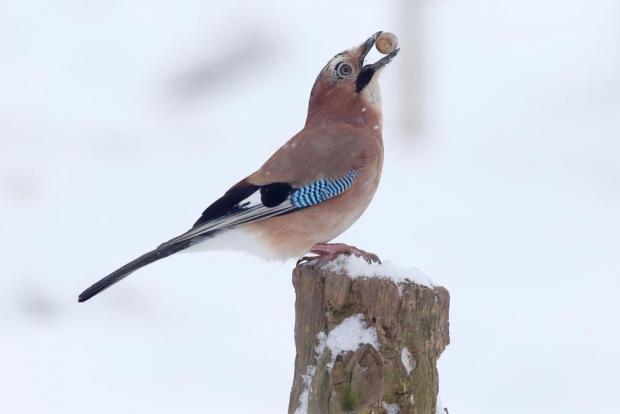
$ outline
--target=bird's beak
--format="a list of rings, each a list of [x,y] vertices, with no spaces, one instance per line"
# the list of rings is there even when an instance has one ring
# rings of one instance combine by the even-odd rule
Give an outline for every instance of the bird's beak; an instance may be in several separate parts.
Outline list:
[[[359,46],[359,67],[361,68],[356,81],[356,92],[360,92],[371,81],[374,74],[381,68],[389,63],[398,53],[400,49],[396,49],[376,62],[371,64],[364,65],[364,60],[374,45],[377,39],[382,34],[382,30],[371,36]]]

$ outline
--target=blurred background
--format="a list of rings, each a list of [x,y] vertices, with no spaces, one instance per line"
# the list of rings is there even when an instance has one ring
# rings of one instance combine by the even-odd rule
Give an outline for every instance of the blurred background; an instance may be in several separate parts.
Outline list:
[[[59,0],[55,1],[3,0],[0,7],[0,412],[15,413],[285,413],[293,374],[293,292],[289,273],[295,262],[269,263],[237,253],[182,254],[144,269],[92,301],[77,305],[78,292],[129,260],[184,230],[229,186],[258,167],[280,145],[303,126],[309,92],[318,70],[336,53],[359,43],[379,29],[399,34],[402,52],[382,75],[386,159],[382,184],[366,215],[338,240],[358,245],[402,267],[416,266],[451,291],[451,344],[440,359],[440,397],[451,414],[520,413],[612,413],[620,405],[620,262],[620,0],[423,0],[334,2],[266,0],[253,2]]]

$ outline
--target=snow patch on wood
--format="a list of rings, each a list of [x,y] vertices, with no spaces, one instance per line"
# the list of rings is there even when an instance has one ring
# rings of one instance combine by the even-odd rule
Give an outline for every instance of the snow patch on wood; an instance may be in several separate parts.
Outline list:
[[[417,268],[413,267],[407,269],[398,267],[388,261],[381,263],[369,263],[361,257],[350,255],[341,255],[325,265],[327,270],[337,273],[344,272],[351,278],[364,277],[375,277],[389,279],[393,281],[397,284],[407,281],[411,281],[419,285],[425,286],[430,288],[434,288],[434,283],[427,275]]]
[[[313,364],[307,367],[306,373],[302,376],[304,387],[303,391],[299,397],[299,405],[295,410],[294,414],[307,414],[308,406],[309,394],[310,392],[312,379],[314,375],[316,368]]]
[[[401,352],[401,361],[404,367],[407,372],[407,374],[411,375],[411,374],[415,368],[415,360],[413,360],[410,352],[407,348],[403,348]]]
[[[382,402],[382,405],[386,412],[386,414],[399,414],[400,410],[400,406],[399,408],[398,404],[392,403],[388,403]]]
[[[359,313],[345,319],[338,325],[331,330],[327,335],[323,332],[318,334],[319,344],[317,347],[328,348],[331,352],[331,360],[328,367],[330,370],[337,356],[345,352],[354,351],[364,344],[370,344],[375,350],[379,350],[379,343],[376,331],[374,327],[368,327],[364,319],[363,314]]]
[[[299,404],[293,414],[307,414],[309,395],[311,391],[311,386],[313,378],[316,372],[316,364],[319,358],[326,348],[331,351],[331,361],[327,366],[328,370],[331,370],[337,356],[345,352],[354,351],[364,344],[368,344],[379,351],[379,342],[375,328],[367,326],[363,314],[356,314],[345,319],[326,334],[322,331],[317,336],[318,344],[314,347],[315,355],[315,359],[314,364],[306,366],[306,371],[302,376],[304,388],[299,397]]]

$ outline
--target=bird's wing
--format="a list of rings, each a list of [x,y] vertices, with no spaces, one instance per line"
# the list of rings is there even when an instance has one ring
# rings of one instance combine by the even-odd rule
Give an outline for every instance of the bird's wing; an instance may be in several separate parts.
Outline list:
[[[289,213],[319,204],[339,195],[349,189],[358,177],[372,151],[371,141],[355,135],[352,130],[336,130],[332,127],[324,130],[303,130],[283,146],[257,171],[228,190],[223,196],[208,207],[190,230],[160,246],[165,246],[176,243],[190,241],[194,244],[212,236],[219,231],[236,227],[243,224]]]
[[[203,236],[207,235],[211,237],[214,233],[224,229],[232,228],[242,224],[286,213],[296,208],[288,199],[293,190],[291,184],[276,182],[264,185],[255,185],[243,180],[234,186],[206,209],[195,223],[191,229],[177,237],[161,245],[163,246],[185,240],[191,240],[195,243],[201,241]]]
[[[333,178],[322,178],[296,188],[289,183],[277,182],[259,186],[251,184],[244,180],[233,187],[222,197],[208,207],[190,230],[160,246],[164,247],[182,242],[188,242],[194,244],[211,237],[219,231],[236,227],[243,224],[289,213],[317,205],[337,196],[346,191],[351,187],[359,175],[359,170],[354,169],[349,171],[341,177]]]

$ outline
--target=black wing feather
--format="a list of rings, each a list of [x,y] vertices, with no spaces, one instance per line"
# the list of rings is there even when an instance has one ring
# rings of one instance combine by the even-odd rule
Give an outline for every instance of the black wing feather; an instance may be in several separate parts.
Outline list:
[[[147,265],[185,249],[191,245],[191,241],[183,241],[165,246],[161,246],[154,250],[144,254],[123,266],[97,282],[82,292],[78,298],[78,302],[84,302],[97,294],[123,279],[135,271]]]
[[[193,228],[206,224],[211,221],[237,213],[243,210],[246,205],[243,201],[246,200],[257,191],[260,191],[260,196],[262,204],[266,207],[270,208],[278,206],[286,200],[294,189],[289,183],[281,182],[272,183],[260,186],[249,183],[245,181],[241,181],[230,189],[220,198],[213,203],[204,211],[199,219],[194,223]]]
[[[193,228],[197,227],[216,219],[232,214],[241,210],[241,206],[239,204],[257,191],[261,187],[245,182],[247,181],[241,181],[231,188],[221,197],[204,210],[200,218],[194,223]]]
[[[118,269],[91,286],[79,295],[79,302],[85,301],[123,279],[140,268],[185,249],[200,241],[212,237],[224,228],[228,222],[234,226],[272,216],[285,214],[296,209],[290,204],[282,206],[294,189],[289,183],[276,183],[260,186],[241,181],[230,189],[226,193],[207,208],[189,231],[169,241],[162,244],[155,249],[141,256]],[[260,204],[251,206],[249,198],[258,191],[260,191]]]
[[[277,182],[262,186],[261,186],[260,190],[261,194],[261,200],[262,204],[266,207],[275,207],[279,205],[285,201],[290,195],[294,188],[289,183],[281,182]]]

